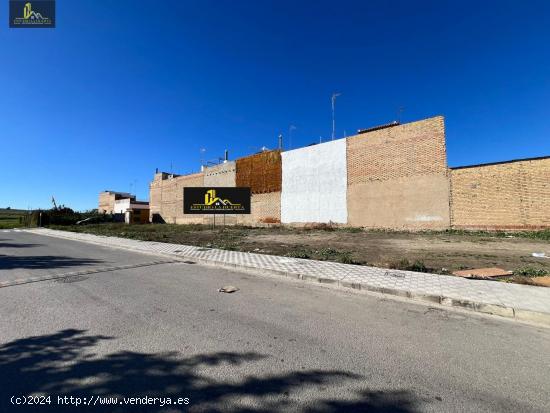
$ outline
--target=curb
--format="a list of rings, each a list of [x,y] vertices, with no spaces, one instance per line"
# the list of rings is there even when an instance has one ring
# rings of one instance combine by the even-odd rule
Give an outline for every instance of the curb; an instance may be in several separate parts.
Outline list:
[[[453,307],[474,312],[509,318],[521,321],[540,324],[550,327],[550,313],[545,313],[495,304],[491,304],[436,295],[417,293],[411,291],[375,286],[364,283],[359,283],[332,279],[280,270],[266,269],[240,264],[232,264],[212,259],[199,258],[191,256],[161,252],[147,251],[141,249],[118,245],[110,245],[100,242],[89,240],[76,239],[58,234],[40,234],[41,231],[23,230],[31,233],[82,242],[106,247],[159,256],[168,257],[175,261],[192,261],[198,264],[256,274],[261,273],[301,280],[310,283],[327,284],[345,290],[349,289],[400,297],[422,302],[441,305],[447,307]],[[66,275],[57,278],[68,277]]]

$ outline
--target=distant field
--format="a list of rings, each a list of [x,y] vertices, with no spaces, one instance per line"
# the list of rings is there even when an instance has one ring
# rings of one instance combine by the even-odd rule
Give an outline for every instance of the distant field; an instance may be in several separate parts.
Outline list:
[[[24,210],[8,209],[0,209],[0,229],[7,229],[19,227],[23,226],[23,218],[28,212]]]

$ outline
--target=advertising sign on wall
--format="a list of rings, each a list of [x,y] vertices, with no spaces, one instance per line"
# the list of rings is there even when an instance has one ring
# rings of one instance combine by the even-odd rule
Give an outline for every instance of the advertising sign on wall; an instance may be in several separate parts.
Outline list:
[[[251,193],[250,188],[240,187],[184,187],[184,214],[251,214]]]

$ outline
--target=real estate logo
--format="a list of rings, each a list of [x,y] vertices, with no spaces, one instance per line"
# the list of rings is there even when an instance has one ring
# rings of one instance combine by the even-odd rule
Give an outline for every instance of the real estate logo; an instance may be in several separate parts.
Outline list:
[[[184,190],[184,213],[189,214],[250,214],[250,188],[222,187],[211,188],[191,187],[186,187]]]
[[[55,0],[38,0],[30,1],[10,0],[9,5],[9,28],[55,28]]]

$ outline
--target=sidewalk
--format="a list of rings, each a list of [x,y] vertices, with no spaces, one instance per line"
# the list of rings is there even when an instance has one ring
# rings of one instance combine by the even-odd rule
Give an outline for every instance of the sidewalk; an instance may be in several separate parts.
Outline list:
[[[481,280],[470,280],[457,277],[337,263],[224,250],[112,237],[99,236],[90,234],[68,232],[41,228],[27,231],[40,235],[57,237],[146,253],[190,260],[204,264],[286,276],[313,282],[330,283],[340,287],[371,291],[468,309],[474,311],[550,325],[550,288],[538,287]]]

